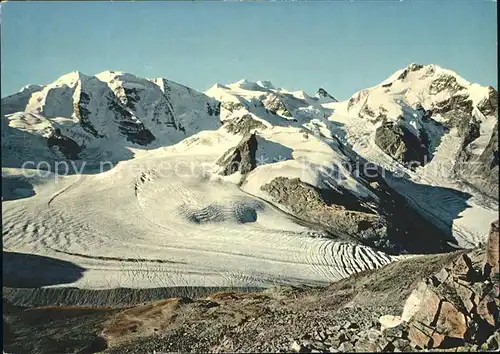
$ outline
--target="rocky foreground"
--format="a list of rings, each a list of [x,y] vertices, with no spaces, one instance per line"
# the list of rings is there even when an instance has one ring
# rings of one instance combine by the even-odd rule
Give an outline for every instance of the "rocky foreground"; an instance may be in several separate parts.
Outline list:
[[[4,299],[4,351],[8,353],[97,353],[208,352],[369,352],[373,351],[404,352],[419,350],[446,351],[469,351],[498,350],[500,342],[499,295],[499,221],[492,224],[488,244],[481,249],[434,255],[417,256],[393,263],[374,271],[360,273],[324,288],[298,287],[281,287],[253,293],[219,292],[204,298],[171,298],[127,308],[48,307],[26,308],[14,306]]]

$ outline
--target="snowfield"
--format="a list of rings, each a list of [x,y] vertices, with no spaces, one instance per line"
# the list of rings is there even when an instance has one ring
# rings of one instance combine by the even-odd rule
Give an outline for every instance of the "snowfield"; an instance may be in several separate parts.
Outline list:
[[[124,287],[143,288],[178,286],[268,286],[280,284],[325,284],[364,270],[376,268],[410,255],[389,255],[373,248],[332,236],[326,229],[292,214],[287,206],[276,203],[261,187],[279,177],[297,178],[315,188],[348,192],[364,206],[382,203],[375,186],[345,167],[355,159],[364,159],[388,171],[384,181],[406,199],[415,211],[452,236],[457,247],[474,247],[486,239],[491,221],[497,218],[498,200],[467,186],[451,172],[460,153],[461,139],[455,128],[446,131],[427,119],[425,111],[433,109],[449,98],[466,93],[471,99],[481,128],[468,151],[476,157],[487,151],[496,120],[480,112],[477,107],[489,93],[487,89],[467,82],[454,73],[435,66],[416,68],[412,64],[378,85],[356,93],[349,101],[339,102],[322,89],[313,97],[302,91],[289,91],[275,87],[271,82],[242,80],[228,85],[217,84],[202,93],[165,79],[142,79],[126,73],[108,71],[94,76],[71,73],[46,86],[29,85],[19,93],[2,99],[2,221],[4,252],[38,255],[70,263],[83,270],[79,276],[58,278],[52,274],[49,286],[70,286],[92,289]],[[382,115],[389,121],[400,125],[419,138],[425,133],[429,142],[430,163],[413,170],[396,161],[376,144],[375,137]],[[256,132],[255,166],[250,172],[222,175],[218,160],[251,132]],[[53,173],[53,165],[66,160],[72,172],[62,176]],[[3,273],[15,278],[19,265],[5,263]],[[34,278],[44,277],[44,264],[32,272]],[[48,171],[37,169],[41,161],[47,161]],[[79,155],[75,162],[67,158],[70,153]],[[435,119],[447,123],[446,118],[436,114]]]
[[[81,279],[65,285],[86,288],[189,286],[269,286],[274,284],[319,283],[331,282],[356,272],[389,263],[394,258],[366,247],[334,241],[322,237],[321,233],[299,225],[292,219],[264,201],[250,196],[231,183],[212,179],[202,173],[201,164],[213,162],[213,156],[184,155],[180,158],[172,157],[162,151],[152,151],[123,163],[104,173],[70,176],[55,182],[52,175],[43,180],[32,180],[36,196],[3,203],[4,251],[39,254],[70,262],[86,269]],[[9,170],[11,178],[20,172]],[[179,170],[168,169],[169,162]]]

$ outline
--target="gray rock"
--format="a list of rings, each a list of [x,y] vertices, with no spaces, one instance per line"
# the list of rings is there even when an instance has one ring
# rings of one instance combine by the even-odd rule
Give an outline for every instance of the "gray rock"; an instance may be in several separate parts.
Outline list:
[[[291,112],[289,111],[284,102],[279,95],[270,92],[262,102],[265,108],[271,113],[276,115],[280,115],[287,118],[291,118],[292,116]]]
[[[456,160],[454,172],[465,181],[491,197],[498,198],[498,122],[491,135],[490,140],[485,150],[479,155],[471,154],[468,150],[469,145],[480,136],[480,118],[476,117],[473,111],[473,103],[469,96],[465,95],[455,95],[450,98],[436,104],[432,111],[433,114],[439,113],[447,122],[448,128],[456,127],[462,140],[461,150]],[[494,119],[498,111],[498,92],[493,88],[489,88],[489,96],[479,103],[477,107],[479,111],[490,119]]]
[[[332,102],[337,102],[339,101],[332,96],[325,90],[323,88],[319,88],[315,96],[316,98],[320,98],[325,99],[325,98],[334,101]]]
[[[110,99],[108,103],[108,107],[115,115],[117,122],[119,132],[130,142],[140,145],[147,145],[155,140],[156,140],[155,136],[147,129],[141,121],[137,119],[121,104],[115,99]],[[88,99],[84,100],[82,96],[79,103],[78,103],[80,123],[84,129],[96,137],[103,137],[95,129],[92,125],[89,118],[90,112],[86,109],[84,104]],[[80,94],[83,95],[84,91]]]
[[[418,64],[414,63],[411,63],[399,76],[397,79],[398,80],[404,80],[410,72],[419,70],[423,68],[423,65]]]
[[[440,114],[446,121],[449,128],[458,127],[464,120],[468,122],[472,114],[473,108],[472,100],[470,99],[468,95],[454,95],[448,99],[438,102],[432,110],[432,115],[436,114]]]
[[[340,344],[344,342],[349,341],[350,339],[346,333],[342,332],[337,332],[337,334],[329,338],[329,340],[330,344],[336,347],[339,347]]]
[[[406,326],[407,325],[401,324],[395,327],[388,328],[383,331],[383,335],[390,338],[406,338],[408,334],[408,330]]]
[[[486,116],[496,116],[498,112],[498,93],[493,87],[489,86],[488,89],[488,97],[484,99],[477,104],[477,107],[482,114]]]
[[[331,326],[327,328],[327,332],[335,334],[341,330],[341,326],[337,325],[333,326]]]
[[[333,232],[340,234],[346,234],[359,239],[368,240],[374,239],[377,240],[384,236],[386,231],[383,218],[362,207],[359,200],[347,191],[343,194],[330,190],[320,190],[313,186],[303,182],[297,178],[290,179],[285,177],[277,177],[267,184],[261,186],[261,190],[265,191],[272,197],[273,201],[288,207],[295,215],[302,219],[326,226]]]
[[[266,129],[266,125],[261,122],[252,118],[252,116],[248,114],[245,114],[240,117],[235,118],[224,122],[224,127],[230,132],[236,134],[248,134],[256,130]]]
[[[368,338],[360,338],[355,344],[355,352],[372,352],[372,353],[380,351],[380,347],[378,342],[377,340],[373,341]]]
[[[244,106],[242,103],[236,102],[232,102],[226,101],[221,103],[221,108],[223,108],[231,113],[236,111],[242,108],[244,108]]]
[[[62,134],[60,129],[55,129],[55,131],[48,137],[47,141],[47,145],[50,147],[57,146],[62,153],[69,159],[74,160],[78,159],[78,154],[82,151],[82,147],[78,145],[75,141],[67,137]]]
[[[450,92],[455,93],[459,91],[465,87],[458,84],[456,77],[452,75],[441,75],[433,81],[429,87],[429,94],[434,95],[445,90]]]
[[[496,123],[491,136],[489,142],[483,152],[479,155],[475,155],[468,152],[467,147],[472,141],[479,137],[479,126],[478,122],[474,120],[469,126],[469,128],[465,134],[463,144],[454,170],[456,174],[478,189],[493,198],[498,198],[499,166],[498,143],[498,122]]]
[[[346,329],[355,329],[359,328],[359,325],[357,323],[353,322],[348,322],[346,323],[345,323],[343,327]]]
[[[349,342],[342,342],[338,348],[338,351],[341,352],[353,352],[354,350],[354,345]]]
[[[249,136],[245,136],[237,146],[228,150],[217,162],[218,165],[222,167],[221,175],[230,175],[238,171],[243,174],[248,173],[256,167],[256,156],[257,145],[258,145],[255,133],[254,133]]]
[[[416,136],[411,133],[408,129],[401,125],[395,124],[392,122],[386,122],[376,129],[375,136],[375,143],[387,154],[397,161],[414,170],[416,167],[424,165],[428,159],[429,152],[426,145]]]
[[[410,341],[406,339],[397,339],[391,342],[394,347],[394,351],[403,352],[409,352],[414,350],[410,344]]]

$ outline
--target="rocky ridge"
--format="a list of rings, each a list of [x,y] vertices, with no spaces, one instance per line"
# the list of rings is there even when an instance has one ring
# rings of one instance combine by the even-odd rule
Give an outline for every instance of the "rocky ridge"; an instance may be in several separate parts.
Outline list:
[[[145,79],[121,72],[107,71],[91,77],[77,71],[62,76],[55,81],[45,86],[31,86],[14,95],[2,98],[2,122],[6,129],[2,129],[2,148],[23,152],[2,157],[4,165],[19,167],[23,162],[18,159],[25,155],[26,141],[31,141],[30,150],[41,149],[43,153],[36,152],[38,159],[46,161],[65,159],[70,160],[106,160],[110,158],[121,160],[126,152],[118,153],[126,145],[130,144],[144,148],[166,146],[176,143],[202,130],[217,129],[220,125],[220,102],[208,97],[201,93],[165,79]],[[61,155],[54,151],[53,146],[59,146],[63,151],[70,143],[72,147]],[[10,137],[20,134],[24,135],[22,141]]]

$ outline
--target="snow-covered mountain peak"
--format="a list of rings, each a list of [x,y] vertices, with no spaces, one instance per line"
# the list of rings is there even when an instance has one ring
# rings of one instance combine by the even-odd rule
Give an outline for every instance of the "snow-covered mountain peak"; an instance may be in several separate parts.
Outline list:
[[[126,75],[126,73],[120,71],[116,71],[109,70],[96,74],[95,76],[101,80],[101,81],[108,82],[112,80],[116,77],[119,76]]]
[[[229,90],[231,89],[227,86],[219,83],[215,83],[212,87],[207,90],[207,91],[210,90],[216,90],[218,89]]]
[[[410,63],[408,66],[402,69],[398,70],[377,86],[385,86],[397,81],[404,82],[410,85],[414,85],[421,81],[428,83],[437,80],[445,81],[462,86],[468,86],[472,84],[453,71],[448,69],[443,68],[436,64],[425,64],[425,65],[414,63]]]
[[[378,85],[359,91],[348,100],[346,105],[340,105],[347,109],[344,115],[349,117],[349,123],[364,121],[357,129],[356,135],[367,135],[388,155],[403,164],[412,161],[420,161],[423,166],[437,160],[432,166],[440,166],[446,161],[455,161],[457,167],[451,166],[447,169],[447,173],[464,176],[464,180],[470,179],[475,187],[492,195],[498,193],[498,187],[494,187],[498,180],[494,172],[498,167],[498,153],[493,146],[498,146],[498,139],[495,133],[498,122],[498,93],[493,87],[470,83],[455,72],[435,64],[425,65],[411,63],[407,67],[397,71]],[[465,162],[477,162],[476,167],[462,168]],[[442,148],[444,141],[455,141],[446,148]],[[477,174],[473,177],[466,177],[473,173]],[[406,150],[405,156],[400,152]]]
[[[328,93],[325,89],[321,88],[319,88],[315,95],[316,98],[325,103],[328,102],[338,102],[338,100],[336,99]]]
[[[21,93],[31,93],[42,90],[43,88],[43,86],[41,85],[34,84],[30,84],[20,88],[22,89],[18,92]]]
[[[272,81],[263,80],[259,80],[258,82],[257,80],[257,85],[258,85],[264,88],[269,89],[276,89],[276,87],[270,82]]]
[[[67,86],[72,87],[76,85],[80,80],[84,80],[91,77],[79,71],[74,71],[69,73],[68,73],[61,76],[48,86]]]
[[[122,159],[127,153],[123,148],[125,144],[139,146],[166,146],[174,144],[199,131],[217,129],[220,125],[218,102],[197,91],[164,79],[150,80],[119,71],[107,71],[91,76],[76,71],[64,75],[45,86],[29,86],[21,92],[2,99],[2,115],[8,125],[27,131],[47,139],[54,132],[58,132],[56,140],[65,144],[69,141],[74,148],[67,156],[92,159],[111,158]],[[49,156],[53,153],[40,139],[35,148],[45,152],[40,156]],[[11,156],[17,162],[25,158],[20,154]],[[52,158],[59,158],[56,153]]]
[[[151,87],[155,85],[149,79],[141,78],[129,73],[118,71],[106,71],[96,75],[95,77],[104,82],[113,90],[121,86],[129,88],[134,88]]]
[[[377,85],[360,91],[353,95],[348,103],[348,110],[359,110],[359,115],[363,117],[368,116],[372,118],[383,117],[396,118],[404,114],[405,107],[420,107],[429,110],[437,106],[447,105],[449,100],[455,97],[461,101],[471,100],[473,105],[477,105],[489,96],[489,88],[470,83],[455,72],[441,67],[435,64],[424,65],[412,63],[406,67],[395,72],[386,79]]]
[[[230,84],[230,86],[242,86],[251,84],[255,84],[256,83],[249,80],[245,79],[241,79],[235,82]]]
[[[246,79],[242,79],[234,83],[227,85],[231,88],[237,88],[245,90],[254,91],[261,91],[270,90],[256,82],[251,81]]]

